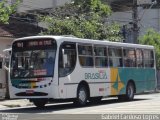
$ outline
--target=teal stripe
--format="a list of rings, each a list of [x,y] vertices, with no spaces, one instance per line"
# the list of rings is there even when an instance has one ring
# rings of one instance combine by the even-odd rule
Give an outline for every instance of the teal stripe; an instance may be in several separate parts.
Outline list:
[[[155,80],[156,82],[155,74],[155,70],[150,68],[145,69],[143,68],[118,68],[119,73],[121,81],[125,84],[125,86],[120,92],[120,94],[125,94],[127,83],[130,79],[131,80],[135,81],[136,88],[136,92],[139,93],[145,91],[154,90],[155,88]]]

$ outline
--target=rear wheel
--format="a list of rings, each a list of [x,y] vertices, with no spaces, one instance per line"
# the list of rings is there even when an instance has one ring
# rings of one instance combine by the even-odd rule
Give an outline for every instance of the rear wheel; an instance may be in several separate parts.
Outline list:
[[[32,101],[36,107],[41,108],[43,108],[48,101],[47,99],[34,99],[36,100],[32,100]]]
[[[118,100],[121,101],[127,101],[125,100],[130,101],[134,99],[134,97],[135,87],[133,83],[131,82],[130,82],[127,84],[126,93],[125,95],[118,95]]]
[[[87,104],[88,96],[88,92],[86,86],[82,85],[78,87],[77,93],[77,97],[75,101],[74,102],[76,105],[81,106],[85,106]]]
[[[134,99],[134,94],[135,88],[132,82],[129,82],[127,86],[126,93],[126,99],[130,101]]]

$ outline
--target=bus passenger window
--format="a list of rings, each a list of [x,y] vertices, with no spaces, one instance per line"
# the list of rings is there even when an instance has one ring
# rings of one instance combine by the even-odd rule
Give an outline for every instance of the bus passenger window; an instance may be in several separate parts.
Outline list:
[[[93,67],[93,54],[92,45],[78,45],[79,60],[81,66],[86,67]]]
[[[143,55],[142,50],[138,49],[136,51],[137,66],[139,67],[143,67]]]
[[[143,50],[144,58],[144,65],[146,68],[149,67],[147,68],[154,67],[154,60],[153,51],[149,50]]]
[[[95,44],[94,48],[95,58],[95,66],[98,67],[107,67],[108,65],[108,56],[107,58],[108,54],[107,56],[108,51],[107,53],[107,48],[104,46],[96,46]]]
[[[124,59],[123,57],[124,67],[136,67],[136,63],[135,50],[134,49],[124,48],[123,51],[123,55]]]
[[[108,49],[109,55],[109,66],[114,67],[122,67],[123,66],[122,57],[122,49],[121,48],[117,48],[111,47]]]
[[[76,63],[76,44],[74,43],[64,43],[60,49],[59,58],[59,76],[62,77],[63,77],[69,74],[74,70]]]

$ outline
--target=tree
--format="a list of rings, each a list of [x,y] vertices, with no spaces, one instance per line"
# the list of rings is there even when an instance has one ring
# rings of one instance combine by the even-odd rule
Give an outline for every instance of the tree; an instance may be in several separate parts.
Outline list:
[[[155,48],[156,56],[156,60],[157,68],[160,69],[160,33],[159,33],[152,29],[148,29],[145,35],[141,36],[139,39],[140,43],[142,44],[149,45],[153,45]]]
[[[102,3],[101,0],[76,0],[72,3],[68,4],[65,5],[52,10],[49,15],[46,16],[41,19],[44,22],[48,24],[48,26],[47,31],[43,32],[43,34],[66,35],[73,35],[77,37],[83,38],[94,39],[98,39],[102,40],[106,39],[114,41],[119,41],[121,40],[121,36],[119,35],[120,27],[117,23],[108,23],[107,18],[110,14],[111,16],[111,10],[109,6],[105,4]]]
[[[17,4],[18,6],[19,1],[17,0],[17,2],[14,2],[16,3],[11,5],[7,4],[6,0],[4,0],[0,2],[0,23],[3,24],[8,24],[8,22],[10,15],[14,13],[16,10]]]

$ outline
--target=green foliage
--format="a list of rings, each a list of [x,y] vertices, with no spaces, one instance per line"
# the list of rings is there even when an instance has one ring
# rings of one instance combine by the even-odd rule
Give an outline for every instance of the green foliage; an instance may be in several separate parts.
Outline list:
[[[6,1],[7,0],[4,0],[0,2],[0,23],[3,24],[8,24],[8,22],[10,15],[14,13],[19,2],[18,0],[17,1],[16,3],[12,5],[8,5]]]
[[[75,0],[75,2],[70,4],[67,4],[64,6],[59,7],[53,10],[49,16],[42,17],[41,20],[42,21],[46,23],[48,27],[46,32],[42,33],[44,34],[59,35],[73,35],[77,37],[83,38],[94,39],[98,39],[103,40],[107,39],[113,41],[119,41],[121,40],[121,36],[119,35],[120,27],[117,23],[107,23],[106,18],[111,14],[111,10],[109,6],[104,4],[102,4],[100,0]]]
[[[149,45],[153,45],[155,47],[156,57],[157,68],[160,69],[160,33],[159,33],[152,29],[147,30],[147,33],[143,36],[139,38],[140,43],[142,44]]]
[[[76,5],[80,6],[81,9],[87,13],[88,12],[92,12],[90,11],[97,13],[99,13],[101,15],[110,15],[111,14],[111,10],[110,6],[106,5],[101,2],[101,0],[75,0],[74,3]]]

